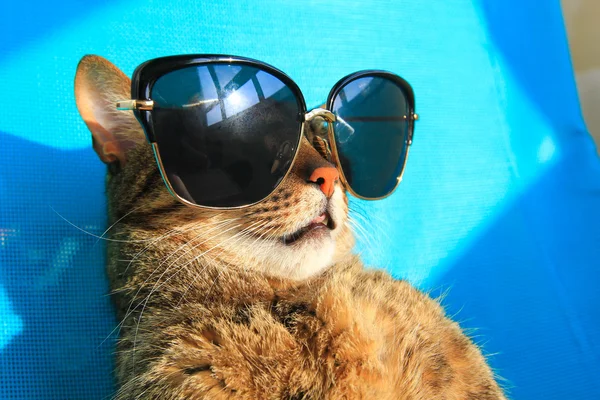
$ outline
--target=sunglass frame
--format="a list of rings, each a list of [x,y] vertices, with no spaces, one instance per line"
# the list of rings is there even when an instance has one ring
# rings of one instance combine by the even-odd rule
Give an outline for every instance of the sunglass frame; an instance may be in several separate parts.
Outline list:
[[[146,137],[153,149],[158,167],[169,192],[179,201],[188,206],[204,209],[243,209],[260,203],[270,198],[291,171],[299,151],[306,121],[307,109],[303,94],[295,82],[284,72],[266,63],[249,58],[236,56],[215,54],[192,54],[190,55],[180,55],[157,58],[144,62],[135,69],[131,84],[131,96],[133,100],[122,100],[117,103],[117,109],[131,109],[144,130]],[[298,125],[298,138],[293,159],[285,175],[279,184],[267,195],[262,199],[254,203],[238,206],[208,206],[192,203],[175,192],[166,174],[155,137],[152,115],[153,102],[151,97],[152,89],[158,79],[168,73],[184,68],[195,66],[226,63],[232,65],[239,65],[248,66],[260,69],[281,80],[292,92],[298,102],[299,112],[297,117]],[[328,140],[332,149],[332,157],[336,167],[340,173],[340,177],[343,185],[353,196],[367,200],[377,200],[387,197],[393,193],[401,181],[408,156],[408,151],[412,143],[414,128],[414,122],[419,119],[415,111],[415,102],[413,89],[407,81],[397,75],[390,72],[379,70],[363,70],[346,76],[337,82],[329,93],[326,104],[326,109],[330,114],[328,121]],[[409,108],[409,115],[405,116],[409,124],[401,170],[394,189],[384,196],[373,198],[365,197],[358,194],[351,188],[341,167],[332,122],[336,119],[331,110],[336,96],[350,82],[368,76],[379,77],[391,80],[401,88],[407,97]]]

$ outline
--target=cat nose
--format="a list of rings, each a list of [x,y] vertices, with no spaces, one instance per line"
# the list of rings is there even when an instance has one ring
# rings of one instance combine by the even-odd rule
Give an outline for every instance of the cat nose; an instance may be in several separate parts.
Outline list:
[[[320,167],[315,169],[312,173],[308,180],[310,182],[317,183],[322,191],[326,196],[327,198],[331,197],[334,191],[335,186],[335,182],[339,180],[339,175],[338,170],[334,167],[328,167]]]

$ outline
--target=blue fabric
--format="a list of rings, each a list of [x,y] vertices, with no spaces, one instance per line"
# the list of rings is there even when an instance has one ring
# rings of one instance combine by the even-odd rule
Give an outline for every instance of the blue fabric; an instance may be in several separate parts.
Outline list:
[[[467,328],[479,328],[475,334],[514,399],[600,399],[600,290],[600,163],[581,119],[558,0],[543,2],[532,0],[474,0],[349,2],[344,0],[316,1],[94,1],[67,0],[59,4],[38,1],[4,3],[0,26],[0,191],[0,399],[101,399],[113,394],[112,359],[114,320],[104,275],[104,243],[86,232],[101,236],[106,227],[102,166],[91,149],[90,135],[77,113],[73,96],[73,77],[78,60],[86,53],[104,55],[130,75],[135,66],[149,58],[178,53],[229,53],[261,59],[289,73],[302,89],[310,107],[323,103],[330,87],[347,73],[366,68],[388,69],[405,77],[415,88],[419,120],[403,183],[392,197],[378,202],[352,201],[356,220],[366,226],[357,248],[369,263],[385,268],[433,293],[443,293],[448,311]]]

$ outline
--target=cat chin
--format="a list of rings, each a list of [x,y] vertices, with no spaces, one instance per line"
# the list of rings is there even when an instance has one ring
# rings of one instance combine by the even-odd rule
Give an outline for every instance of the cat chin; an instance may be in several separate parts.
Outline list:
[[[308,279],[322,272],[333,264],[335,251],[335,241],[331,238],[315,240],[308,240],[299,246],[295,245],[282,251],[285,255],[279,263],[275,262],[267,272],[272,275],[298,280]]]
[[[259,261],[252,267],[256,270],[266,274],[283,278],[298,280],[302,280],[315,276],[333,264],[336,250],[336,241],[328,233],[327,237],[320,237],[308,238],[292,245],[286,245],[282,243],[270,243],[256,244],[250,249],[245,249],[245,254],[251,255],[254,260]]]

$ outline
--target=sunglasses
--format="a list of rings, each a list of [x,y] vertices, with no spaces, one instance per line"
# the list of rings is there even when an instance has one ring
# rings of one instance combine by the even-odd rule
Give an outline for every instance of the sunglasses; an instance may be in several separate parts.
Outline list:
[[[272,66],[252,59],[222,55],[181,55],[154,59],[137,66],[132,79],[132,100],[119,101],[115,106],[120,110],[133,110],[153,148],[159,169],[169,191],[182,203],[203,208],[242,208],[261,202],[273,193],[292,169],[307,124],[319,127],[311,141],[324,157],[335,165],[345,188],[356,197],[372,200],[389,196],[400,182],[413,136],[414,123],[419,117],[414,113],[415,103],[413,89],[404,79],[387,71],[367,70],[348,75],[335,84],[329,94],[325,109],[318,108],[308,112],[301,91],[291,78]]]

